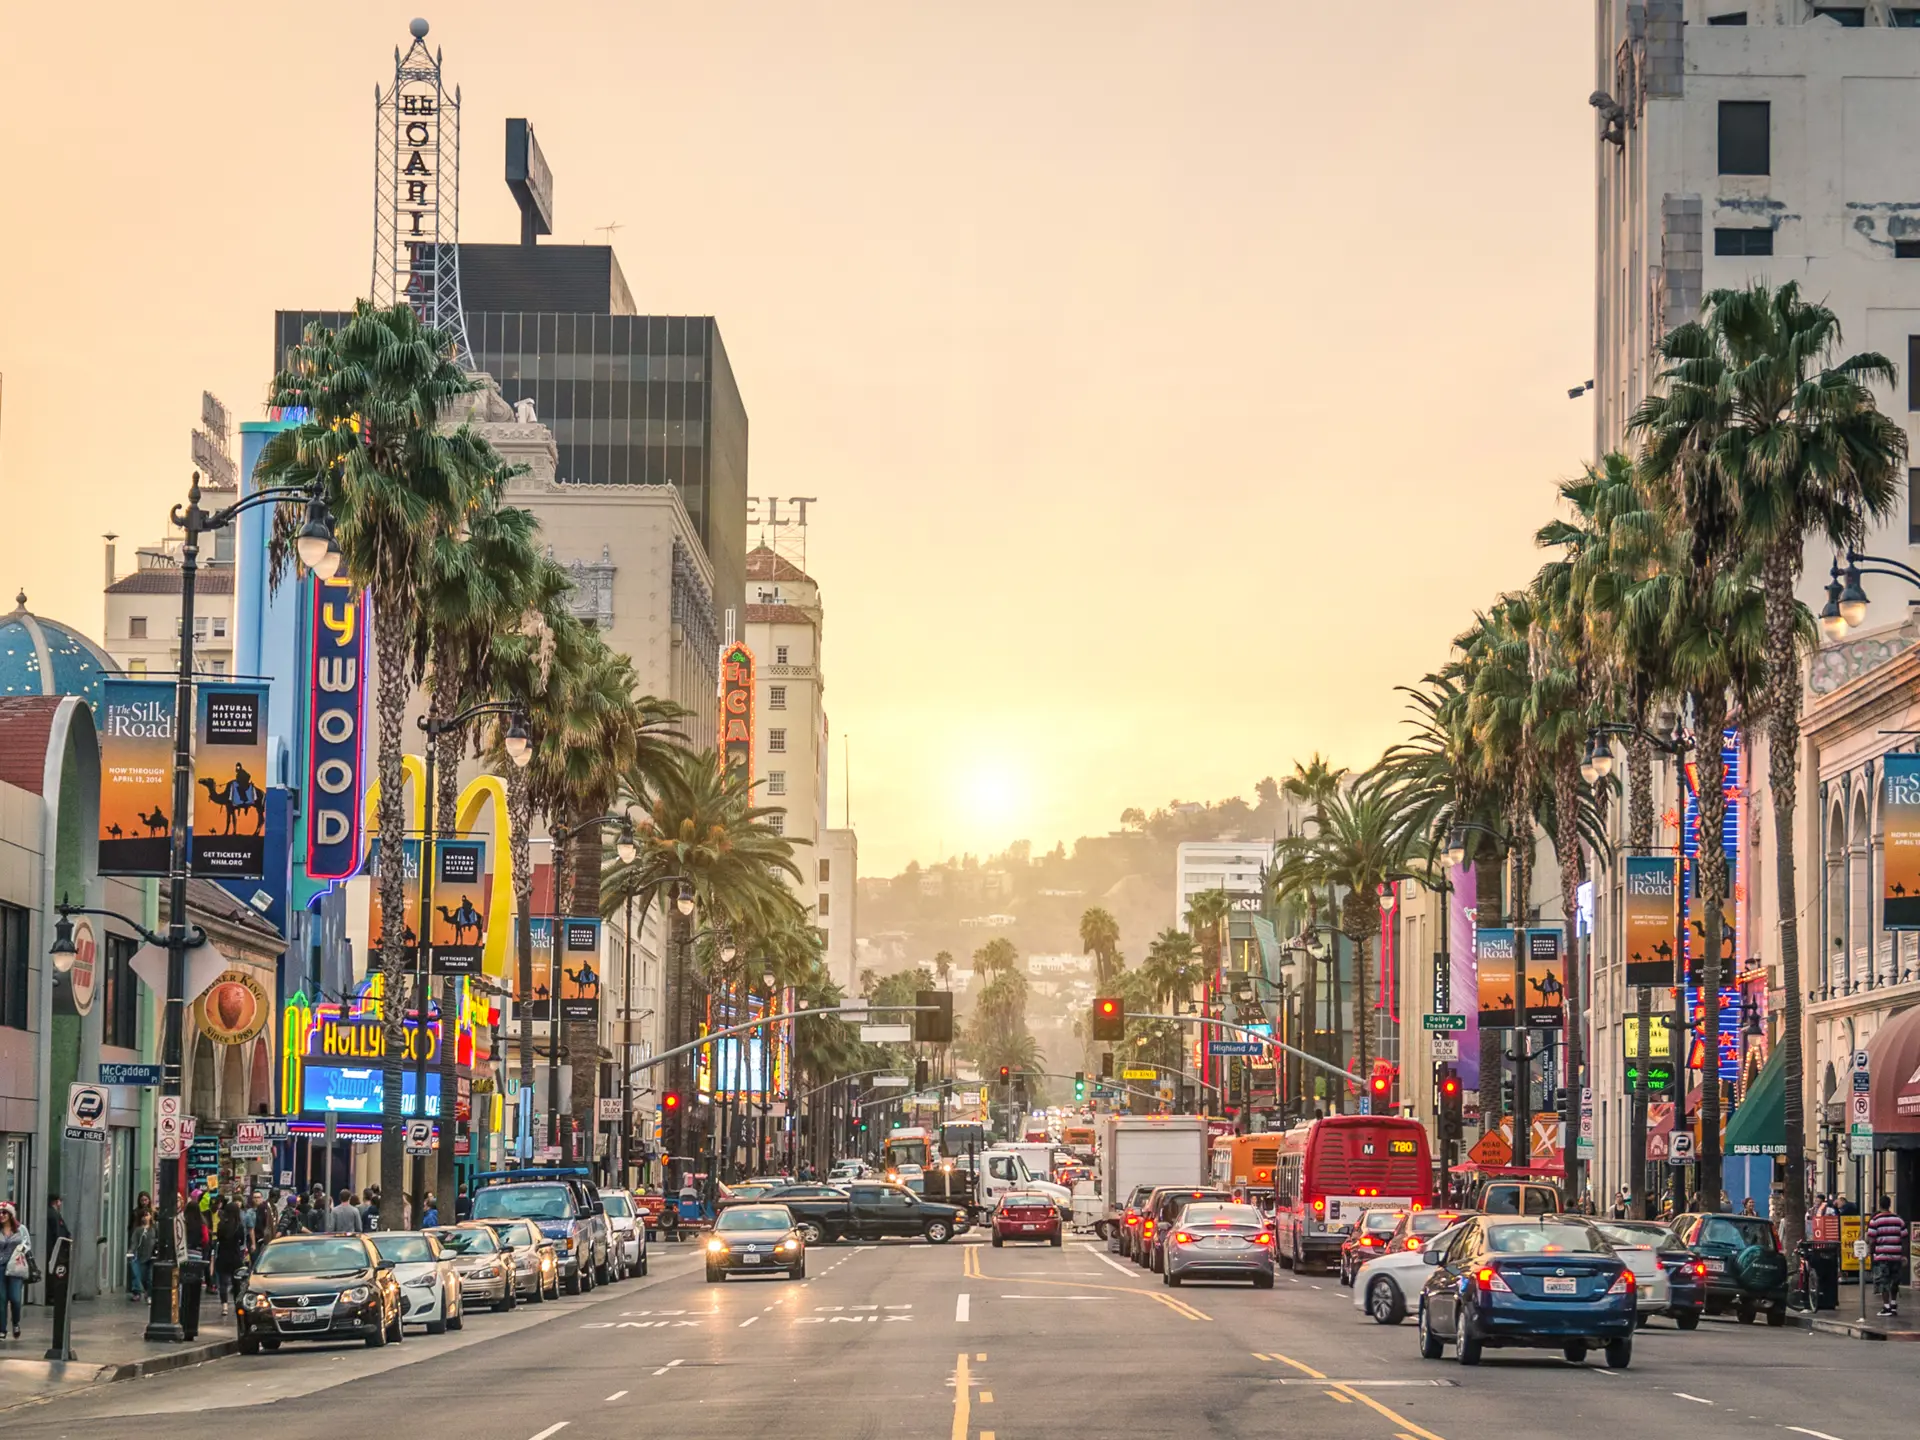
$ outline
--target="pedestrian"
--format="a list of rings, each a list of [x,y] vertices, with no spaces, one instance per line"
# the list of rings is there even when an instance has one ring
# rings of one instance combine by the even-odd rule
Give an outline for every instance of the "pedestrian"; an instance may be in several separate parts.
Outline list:
[[[129,1227],[130,1231],[136,1222],[140,1211],[145,1210],[152,1214],[155,1209],[150,1193],[142,1190],[136,1199],[129,1213]]]
[[[1865,1235],[1873,1262],[1873,1280],[1882,1300],[1880,1316],[1897,1317],[1902,1264],[1906,1257],[1908,1246],[1908,1229],[1906,1221],[1893,1211],[1890,1196],[1881,1195],[1877,1210],[1866,1224]]]
[[[152,1210],[143,1206],[136,1211],[130,1241],[130,1301],[139,1301],[145,1297],[152,1284],[152,1263],[157,1240]]]
[[[1745,1216],[1757,1216],[1757,1211],[1754,1200],[1751,1196],[1747,1196],[1743,1200],[1740,1213]]]
[[[362,1230],[368,1232],[375,1230],[378,1224],[381,1195],[380,1186],[370,1186],[365,1195],[364,1204],[356,1196],[353,1202],[359,1206]]]
[[[246,1265],[248,1234],[243,1211],[237,1200],[229,1199],[219,1212],[214,1239],[214,1268],[223,1319],[229,1317],[229,1305],[238,1298],[237,1275]]]
[[[363,1228],[361,1213],[350,1192],[343,1188],[333,1209],[328,1229],[329,1233],[344,1234],[360,1233]]]
[[[64,1217],[62,1197],[59,1193],[49,1194],[48,1205],[48,1221],[45,1232],[50,1256],[54,1253],[54,1247],[61,1238],[71,1239],[71,1232]]]
[[[0,1336],[10,1323],[13,1340],[21,1339],[21,1313],[27,1284],[32,1271],[32,1246],[29,1234],[11,1206],[0,1205]]]
[[[311,1204],[316,1215],[319,1228],[315,1233],[331,1233],[332,1207],[327,1190],[316,1181],[310,1192]]]
[[[278,1195],[275,1191],[270,1193],[266,1202],[257,1206],[258,1217],[254,1239],[254,1250],[255,1254],[278,1234]]]
[[[421,1225],[421,1229],[429,1229],[437,1227],[439,1223],[436,1197],[429,1196],[425,1199]]]
[[[468,1188],[463,1185],[458,1191],[456,1197],[455,1213],[456,1221],[462,1221],[471,1218],[472,1198]]]

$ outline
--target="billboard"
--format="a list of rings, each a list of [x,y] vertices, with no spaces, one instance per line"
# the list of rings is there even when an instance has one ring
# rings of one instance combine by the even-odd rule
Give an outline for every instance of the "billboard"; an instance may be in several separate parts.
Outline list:
[[[363,742],[367,693],[367,606],[364,593],[341,579],[325,581],[311,580],[307,631],[312,649],[307,718],[306,813],[306,867],[310,880],[340,880],[356,874],[361,860],[366,763]]]
[[[1485,1028],[1510,1028],[1517,1024],[1515,993],[1519,983],[1517,971],[1517,932],[1509,928],[1485,928],[1476,930],[1475,941],[1479,1026]]]
[[[1891,753],[1883,756],[1884,784],[1881,811],[1881,836],[1884,858],[1882,906],[1884,929],[1891,931],[1920,930],[1920,753]]]
[[[1525,1020],[1528,1028],[1561,1029],[1565,1024],[1565,971],[1562,953],[1562,930],[1556,926],[1528,929],[1524,976],[1526,993]]]
[[[168,873],[171,832],[173,727],[176,708],[176,687],[170,682],[104,678],[101,683],[98,729],[101,752],[98,852],[98,873],[103,875],[162,876]]]
[[[191,871],[194,875],[217,879],[260,878],[264,873],[266,824],[267,730],[268,686],[262,683],[238,683],[201,687],[197,695]]]
[[[601,922],[597,917],[568,917],[561,924],[563,941],[558,958],[559,978],[558,992],[562,1019],[596,1021],[599,1012],[601,979],[597,966],[600,946]]]
[[[1678,938],[1680,887],[1678,858],[1670,856],[1628,856],[1625,861],[1624,925],[1626,958],[1626,983],[1630,986],[1670,987],[1677,983],[1675,957]]]
[[[750,783],[753,777],[755,709],[755,663],[752,651],[742,642],[723,646],[720,657],[718,748],[724,771],[731,774],[737,771]]]
[[[429,941],[434,972],[445,975],[480,974],[488,911],[489,874],[486,842],[475,840],[444,840],[435,842],[435,867]]]

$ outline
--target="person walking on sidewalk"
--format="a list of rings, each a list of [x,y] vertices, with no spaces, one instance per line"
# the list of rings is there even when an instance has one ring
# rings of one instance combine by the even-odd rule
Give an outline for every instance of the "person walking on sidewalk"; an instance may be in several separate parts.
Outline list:
[[[1874,1282],[1882,1300],[1880,1316],[1896,1318],[1902,1264],[1906,1257],[1908,1246],[1908,1229],[1906,1221],[1893,1211],[1890,1198],[1882,1194],[1877,1210],[1867,1222],[1866,1234],[1874,1269]]]
[[[353,1203],[351,1192],[343,1190],[333,1209],[329,1229],[330,1233],[349,1234],[361,1233],[363,1229],[362,1219],[359,1207]]]
[[[221,1210],[215,1230],[214,1245],[214,1268],[222,1318],[229,1318],[229,1303],[238,1297],[237,1275],[247,1262],[247,1232],[241,1207],[236,1200],[229,1199]]]
[[[130,1301],[138,1301],[146,1297],[151,1285],[152,1265],[157,1239],[152,1210],[142,1206],[135,1214],[133,1231],[130,1238],[131,1276]]]
[[[27,1230],[10,1206],[0,1205],[0,1337],[10,1325],[13,1340],[21,1339],[21,1314],[26,1287],[31,1270],[31,1241]]]

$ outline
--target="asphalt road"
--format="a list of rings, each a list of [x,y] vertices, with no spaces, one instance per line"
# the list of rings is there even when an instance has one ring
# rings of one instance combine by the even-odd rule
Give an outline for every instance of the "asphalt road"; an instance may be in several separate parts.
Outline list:
[[[292,1349],[99,1388],[0,1416],[6,1439],[201,1440],[227,1423],[285,1440],[326,1440],[390,1427],[469,1440],[624,1440],[639,1433],[688,1440],[844,1440],[849,1437],[1009,1440],[1028,1436],[1309,1437],[1313,1440],[1465,1440],[1469,1437],[1632,1437],[1663,1430],[1697,1440],[1768,1434],[1830,1440],[1908,1439],[1920,1390],[1920,1348],[1710,1322],[1689,1335],[1662,1324],[1640,1333],[1630,1371],[1568,1365],[1554,1353],[1492,1352],[1478,1369],[1418,1359],[1413,1326],[1376,1327],[1333,1280],[1282,1277],[1275,1292],[1193,1283],[1174,1290],[1092,1244],[998,1250],[965,1242],[816,1248],[804,1283],[760,1279],[707,1286],[695,1247],[658,1247],[649,1279],[505,1316],[475,1315],[462,1336],[411,1337],[398,1349]]]

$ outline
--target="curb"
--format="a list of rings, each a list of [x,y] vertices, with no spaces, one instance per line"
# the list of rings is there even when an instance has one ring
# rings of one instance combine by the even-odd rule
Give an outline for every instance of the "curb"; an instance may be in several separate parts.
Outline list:
[[[1863,1321],[1821,1317],[1789,1312],[1788,1325],[1807,1331],[1870,1341],[1920,1342],[1920,1330],[1888,1330]]]

